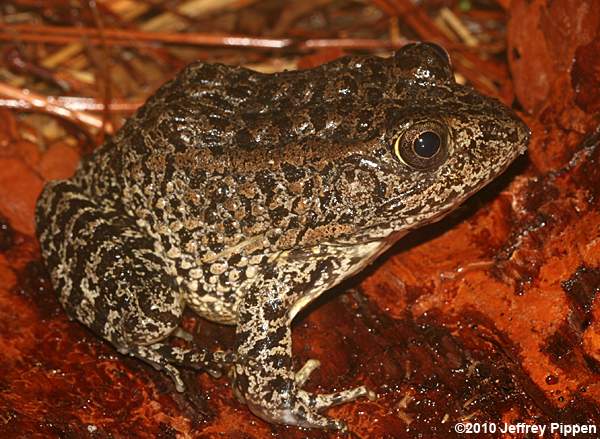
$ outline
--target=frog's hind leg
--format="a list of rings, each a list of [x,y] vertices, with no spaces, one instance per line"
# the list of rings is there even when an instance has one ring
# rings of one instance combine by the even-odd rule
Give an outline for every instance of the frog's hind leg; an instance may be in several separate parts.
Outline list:
[[[227,361],[227,355],[221,352],[214,353],[196,346],[188,349],[169,345],[166,340],[179,326],[184,306],[174,269],[155,247],[155,240],[132,219],[117,209],[100,207],[75,184],[64,181],[49,184],[41,195],[37,208],[37,224],[41,247],[61,302],[68,314],[81,322],[116,346],[120,352],[130,354],[166,371],[173,377],[178,390],[183,390],[183,384],[175,365],[207,370],[216,375]]]

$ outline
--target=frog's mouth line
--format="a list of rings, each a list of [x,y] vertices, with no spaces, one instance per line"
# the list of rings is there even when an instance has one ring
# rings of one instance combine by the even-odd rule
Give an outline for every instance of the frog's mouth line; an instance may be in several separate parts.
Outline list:
[[[442,219],[457,207],[461,205],[496,178],[505,172],[519,155],[526,153],[527,149],[526,143],[523,148],[519,148],[512,154],[491,174],[489,178],[479,183],[475,187],[441,206],[437,205],[435,209],[435,213],[431,213],[434,209],[430,207],[422,210],[412,216],[409,215],[395,224],[393,220],[389,221],[383,221],[364,229],[361,235],[364,233],[371,238],[371,241],[384,238],[391,233],[398,233],[402,232],[407,233],[422,226],[436,222]],[[401,196],[388,201],[382,206],[381,211],[388,212],[392,212],[405,203],[406,193]],[[376,231],[375,235],[369,232]]]

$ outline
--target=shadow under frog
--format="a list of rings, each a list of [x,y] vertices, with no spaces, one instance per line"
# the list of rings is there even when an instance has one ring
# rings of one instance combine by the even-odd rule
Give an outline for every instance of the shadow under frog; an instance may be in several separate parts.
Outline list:
[[[345,57],[310,70],[264,74],[237,67],[200,63],[187,66],[175,79],[165,84],[131,117],[115,137],[82,163],[72,179],[48,183],[39,199],[36,214],[38,236],[52,282],[67,313],[116,346],[119,351],[140,358],[170,373],[179,391],[185,390],[177,366],[204,369],[216,375],[226,368],[232,373],[235,394],[258,416],[270,422],[343,431],[345,423],[322,415],[326,408],[373,394],[363,386],[329,394],[308,393],[302,387],[319,362],[311,359],[299,371],[292,370],[291,323],[296,314],[319,295],[365,267],[410,230],[439,219],[503,171],[526,147],[530,130],[505,106],[455,82],[447,54],[436,45],[424,43],[407,45],[388,59],[363,56]],[[177,333],[185,306],[208,320],[236,326],[236,343],[230,352],[211,352],[199,346],[184,348],[170,345],[166,338]]]

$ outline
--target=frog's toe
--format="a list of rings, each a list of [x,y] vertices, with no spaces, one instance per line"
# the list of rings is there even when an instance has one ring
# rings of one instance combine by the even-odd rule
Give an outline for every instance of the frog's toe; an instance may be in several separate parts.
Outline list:
[[[205,356],[201,365],[201,368],[215,378],[219,378],[223,376],[224,369],[229,368],[237,358],[233,352],[228,350],[224,351],[219,350],[212,353],[210,359]]]
[[[355,388],[349,389],[343,391],[326,394],[316,394],[303,391],[299,391],[298,396],[308,405],[314,410],[318,411],[322,411],[330,407],[350,402],[363,397],[367,397],[370,401],[375,399],[375,394],[364,386],[360,386]]]
[[[184,340],[188,342],[193,342],[193,335],[179,326],[178,326],[174,332],[171,334],[174,336]]]
[[[304,385],[314,370],[320,367],[321,364],[319,360],[315,359],[309,359],[299,371],[295,373],[295,382],[299,389]]]
[[[206,372],[212,377],[216,379],[221,378],[223,374],[222,370],[214,368],[206,368]]]
[[[169,364],[165,364],[161,366],[169,375],[173,381],[175,385],[176,390],[181,393],[185,391],[185,385],[182,378],[179,370],[175,367]]]

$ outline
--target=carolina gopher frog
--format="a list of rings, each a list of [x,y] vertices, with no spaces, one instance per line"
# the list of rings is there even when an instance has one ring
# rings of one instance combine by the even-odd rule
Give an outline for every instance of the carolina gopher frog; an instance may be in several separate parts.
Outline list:
[[[407,232],[444,216],[500,173],[525,149],[530,131],[507,107],[456,82],[446,53],[435,44],[409,44],[390,57],[348,56],[310,70],[265,74],[219,64],[193,63],[149,98],[115,136],[82,163],[72,179],[48,183],[37,204],[37,230],[44,258],[65,311],[117,347],[120,352],[134,355],[170,373],[180,391],[184,388],[176,365],[218,371],[227,366],[232,371],[235,392],[255,414],[270,422],[342,430],[345,423],[320,414],[328,407],[371,394],[364,386],[329,394],[312,394],[301,388],[319,361],[311,360],[298,371],[292,370],[291,323],[299,311],[322,293],[362,269]],[[199,346],[175,347],[166,340],[177,331],[185,306],[208,320],[236,326],[236,343],[229,352],[211,352]]]

